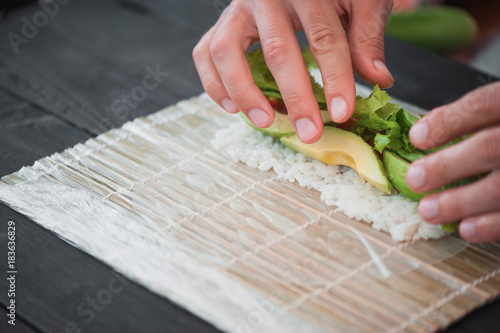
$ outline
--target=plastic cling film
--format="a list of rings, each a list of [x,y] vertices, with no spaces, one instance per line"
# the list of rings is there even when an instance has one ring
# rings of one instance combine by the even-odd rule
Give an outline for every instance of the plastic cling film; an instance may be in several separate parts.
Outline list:
[[[69,242],[161,296],[167,297],[227,332],[276,332],[383,331],[414,325],[417,331],[434,331],[495,296],[500,279],[497,273],[500,250],[496,247],[469,246],[453,235],[434,241],[417,241],[418,237],[442,236],[417,218],[416,205],[400,198],[381,195],[348,168],[327,166],[292,153],[272,140],[263,138],[247,127],[240,127],[239,120],[221,111],[205,94],[145,118],[139,119],[59,154],[52,155],[1,179],[0,199]]]

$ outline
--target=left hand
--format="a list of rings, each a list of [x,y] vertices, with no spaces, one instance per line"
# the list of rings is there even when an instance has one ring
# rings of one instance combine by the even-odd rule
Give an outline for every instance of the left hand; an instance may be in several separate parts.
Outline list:
[[[318,104],[312,90],[310,78],[303,60],[295,31],[304,30],[313,56],[321,71],[326,100],[332,120],[339,123],[349,120],[354,112],[356,98],[353,71],[372,84],[376,83],[383,87],[391,87],[393,79],[385,64],[384,47],[384,29],[392,7],[392,0],[323,0],[317,1],[279,0],[233,0],[216,23],[203,37],[193,51],[193,57],[204,88],[209,96],[229,113],[243,112],[254,125],[261,128],[269,127],[274,122],[274,111],[268,100],[255,84],[244,53],[257,41],[261,43],[265,60],[280,90],[290,118],[301,141],[305,143],[315,143],[323,134],[323,124]]]
[[[471,137],[452,146],[415,161],[408,170],[406,177],[409,187],[416,192],[425,192],[437,189],[454,181],[476,175],[489,173],[489,175],[469,185],[458,187],[425,196],[419,204],[419,213],[428,223],[437,224],[461,220],[460,233],[463,238],[471,242],[478,243],[500,241],[500,83],[494,83],[472,91],[457,101],[433,110],[413,126],[410,132],[410,138],[415,147],[422,150],[434,148],[466,134],[475,133]]]

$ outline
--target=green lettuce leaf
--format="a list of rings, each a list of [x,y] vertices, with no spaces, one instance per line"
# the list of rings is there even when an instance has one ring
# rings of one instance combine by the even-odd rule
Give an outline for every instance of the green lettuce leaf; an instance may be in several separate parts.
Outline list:
[[[415,150],[411,152],[406,150],[401,150],[396,152],[397,156],[398,155],[409,162],[413,162],[418,159],[426,156],[426,153],[416,149]]]
[[[255,83],[263,92],[267,96],[281,98],[281,94],[278,86],[276,82],[265,61],[263,53],[261,48],[258,48],[251,53],[247,53],[246,56]]]
[[[359,119],[359,115],[362,113],[372,113],[378,116],[376,117],[382,119],[387,119],[390,114],[384,114],[382,118],[376,114],[376,111],[382,108],[388,104],[392,100],[386,92],[380,90],[377,84],[373,89],[373,91],[369,97],[365,98],[358,96],[356,98],[356,103],[354,115],[354,118]],[[399,109],[399,106],[396,107]]]
[[[307,68],[319,68],[319,67],[314,58],[309,47],[307,47],[302,51],[302,55]]]
[[[459,228],[460,222],[453,222],[451,223],[447,223],[441,224],[441,229],[449,233],[452,233],[458,230]]]
[[[379,86],[375,86],[372,93],[369,97],[365,98],[357,96],[355,110],[353,116],[357,121],[353,127],[353,131],[368,141],[372,138],[375,149],[381,152],[385,149],[389,148],[395,151],[406,148],[409,140],[402,135],[407,132],[405,123],[403,129],[397,120],[409,118],[410,114],[399,106],[389,102],[392,100],[385,91],[380,90]]]
[[[255,83],[266,97],[273,97],[283,99],[282,95],[276,82],[271,72],[267,66],[263,53],[262,48],[257,48],[251,53],[247,53],[246,56]],[[325,96],[323,87],[309,74],[312,87],[312,91],[318,103],[320,109],[325,110],[327,109]],[[310,51],[304,50],[303,54],[305,63],[308,67],[314,59]]]

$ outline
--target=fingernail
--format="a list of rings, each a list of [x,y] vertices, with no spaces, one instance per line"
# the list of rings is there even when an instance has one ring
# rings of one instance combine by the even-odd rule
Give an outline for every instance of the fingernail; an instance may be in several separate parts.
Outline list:
[[[428,127],[425,121],[421,121],[411,127],[410,132],[410,138],[411,142],[418,145],[421,144],[425,143],[427,139],[428,131]]]
[[[265,111],[258,109],[252,109],[249,113],[248,115],[251,120],[256,126],[260,128],[263,127],[268,124],[269,117]]]
[[[419,211],[423,218],[428,220],[436,218],[438,215],[438,203],[436,199],[429,199],[425,200],[422,200],[419,205]]]
[[[412,188],[417,189],[421,188],[425,185],[426,181],[426,178],[425,169],[422,164],[418,164],[414,165],[411,165],[408,169],[406,174],[406,178],[408,185]]]
[[[237,110],[237,108],[233,101],[229,98],[225,98],[221,103],[223,108],[228,112],[231,113],[235,113]]]
[[[389,77],[393,80],[393,78],[391,74],[385,64],[385,63],[380,60],[375,60],[373,63],[376,68],[382,73]]]
[[[474,237],[475,235],[475,225],[476,221],[463,221],[460,225],[459,231],[463,238],[470,239]]]
[[[345,100],[341,97],[336,97],[332,99],[331,104],[331,112],[332,120],[336,122],[338,122],[342,121],[345,117],[347,113],[347,104]]]
[[[301,118],[296,121],[295,125],[296,125],[298,135],[301,141],[308,141],[312,139],[318,132],[318,130],[315,125],[310,119],[306,118]]]

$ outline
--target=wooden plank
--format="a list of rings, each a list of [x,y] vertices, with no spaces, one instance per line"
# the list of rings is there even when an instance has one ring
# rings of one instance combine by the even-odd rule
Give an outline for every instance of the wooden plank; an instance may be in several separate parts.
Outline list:
[[[48,155],[52,154],[57,151],[61,151],[76,144],[76,143],[86,141],[91,135],[70,125],[63,120],[53,115],[44,112],[36,108],[27,102],[12,96],[0,90],[0,130],[0,175],[10,174],[24,166],[33,164],[36,160]]]
[[[31,101],[49,112],[53,112],[94,134],[101,133],[128,120],[151,113],[182,98],[198,94],[202,91],[191,57],[191,50],[199,38],[199,30],[193,31],[187,26],[179,26],[167,21],[155,20],[133,12],[113,2],[91,1],[87,2],[72,2],[61,7],[58,13],[26,44],[19,45],[19,53],[15,53],[7,38],[1,40],[0,49],[4,55],[0,61],[0,86],[7,90]],[[32,17],[41,9],[36,5],[21,8],[16,14],[8,16],[0,30],[5,35],[10,32],[21,32],[24,23],[19,17]],[[148,83],[155,88],[145,90],[144,78],[151,76]]]

